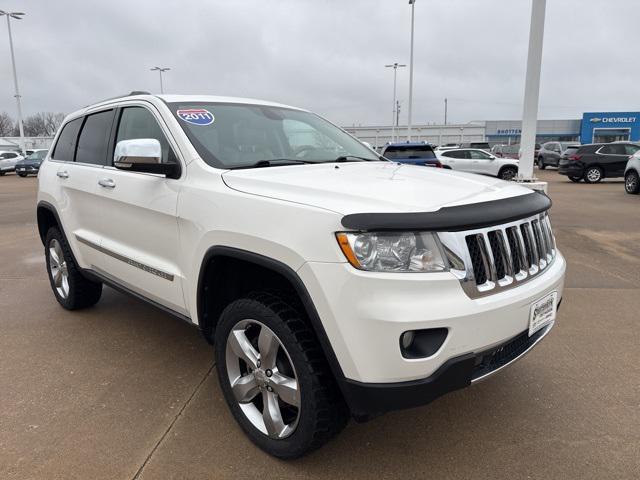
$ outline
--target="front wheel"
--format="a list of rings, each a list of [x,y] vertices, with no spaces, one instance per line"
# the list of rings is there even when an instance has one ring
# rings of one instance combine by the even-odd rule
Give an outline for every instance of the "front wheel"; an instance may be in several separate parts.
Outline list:
[[[91,281],[84,277],[75,263],[70,248],[61,232],[53,226],[47,233],[45,241],[45,256],[47,270],[52,290],[57,300],[65,309],[74,310],[91,306],[99,301],[102,291],[102,284]]]
[[[19,176],[23,178],[27,177],[27,174],[25,173],[18,173],[18,177]]]
[[[266,452],[280,458],[297,458],[327,442],[345,426],[348,420],[348,411],[313,333],[299,312],[279,297],[268,293],[256,293],[230,303],[222,313],[215,334],[215,356],[219,381],[226,401],[235,419],[253,442]]]
[[[602,181],[604,175],[602,170],[600,167],[594,166],[595,167],[590,167],[585,171],[584,175],[584,179],[586,183],[598,183]]]
[[[538,167],[540,170],[544,170],[546,167],[543,157],[539,157],[538,162]]]
[[[630,194],[640,194],[640,180],[639,176],[637,172],[632,170],[628,172],[625,176],[625,191]]]
[[[510,181],[514,179],[516,177],[517,173],[517,169],[513,167],[507,167],[502,169],[499,173],[499,178],[503,180]]]

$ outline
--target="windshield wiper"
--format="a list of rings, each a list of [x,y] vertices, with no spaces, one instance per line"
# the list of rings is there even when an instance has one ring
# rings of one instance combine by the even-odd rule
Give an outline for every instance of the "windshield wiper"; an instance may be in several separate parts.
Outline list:
[[[268,167],[280,165],[280,166],[302,164],[312,164],[316,162],[306,160],[283,158],[277,158],[279,159],[260,160],[252,164],[233,167],[230,168],[231,170],[240,169],[258,168],[263,167]]]
[[[354,162],[363,161],[376,161],[369,158],[352,155],[344,155],[336,158],[333,162],[341,163],[343,162],[356,161]]]

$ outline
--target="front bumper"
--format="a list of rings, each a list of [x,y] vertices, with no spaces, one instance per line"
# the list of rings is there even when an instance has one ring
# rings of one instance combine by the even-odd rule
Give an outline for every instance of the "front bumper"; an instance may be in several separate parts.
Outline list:
[[[298,272],[308,289],[345,378],[342,388],[354,415],[362,418],[389,410],[425,404],[446,392],[469,385],[473,380],[478,354],[504,346],[527,330],[531,304],[555,290],[562,299],[566,263],[559,251],[554,261],[543,273],[518,287],[488,296],[472,299],[465,294],[458,280],[450,273],[419,274],[411,273],[375,273],[359,271],[345,263],[306,263]],[[403,331],[446,327],[448,337],[434,354],[425,358],[406,358],[402,356],[399,341]]]
[[[33,174],[37,174],[39,170],[39,167],[35,166],[22,166],[18,165],[17,167],[16,165],[15,171],[18,173]]]

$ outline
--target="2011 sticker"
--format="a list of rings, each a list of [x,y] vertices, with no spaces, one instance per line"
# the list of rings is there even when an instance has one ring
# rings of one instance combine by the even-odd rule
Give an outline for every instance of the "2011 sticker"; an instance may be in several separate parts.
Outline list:
[[[179,118],[184,121],[191,124],[202,126],[210,125],[214,123],[215,118],[212,113],[205,109],[179,109],[176,113]]]

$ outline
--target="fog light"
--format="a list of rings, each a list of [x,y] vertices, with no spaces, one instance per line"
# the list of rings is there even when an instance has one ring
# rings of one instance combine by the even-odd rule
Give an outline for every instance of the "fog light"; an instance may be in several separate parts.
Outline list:
[[[440,349],[446,339],[448,332],[448,328],[435,328],[431,329],[427,329],[408,331],[402,333],[399,339],[401,353],[404,358],[414,359],[425,358],[432,356]]]
[[[401,339],[401,344],[403,349],[409,349],[414,340],[416,334],[412,331],[407,331],[402,334]]]

